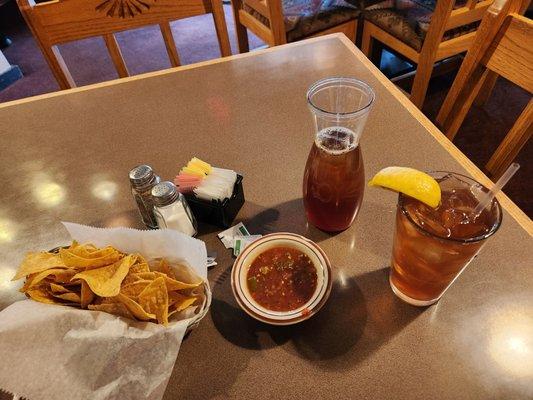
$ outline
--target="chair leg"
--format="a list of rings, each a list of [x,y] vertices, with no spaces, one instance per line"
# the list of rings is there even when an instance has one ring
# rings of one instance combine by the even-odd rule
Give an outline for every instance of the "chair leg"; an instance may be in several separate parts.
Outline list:
[[[77,86],[76,85],[58,49],[55,45],[51,46],[47,46],[43,44],[40,47],[47,62],[50,67],[55,78],[58,83],[59,87],[63,90],[72,88]]]
[[[533,131],[533,98],[528,103],[525,109],[521,114],[513,126],[486,165],[486,169],[492,176],[494,180],[498,179],[512,162],[518,154],[522,147],[525,145],[532,135]]]
[[[426,95],[432,73],[434,65],[434,60],[426,60],[426,62],[421,62],[418,64],[414,80],[411,91],[410,98],[411,101],[417,108],[422,109]]]
[[[218,40],[221,53],[222,57],[230,56],[232,54],[231,49],[227,28],[224,11],[222,3],[222,0],[211,0],[213,18]]]
[[[371,51],[370,58],[373,63],[379,68],[381,68],[381,65],[383,53],[383,45],[380,41],[373,40],[373,42],[371,46]]]
[[[490,71],[487,76],[485,82],[481,88],[479,93],[477,97],[474,102],[475,105],[480,106],[484,106],[491,95],[499,75],[496,72]]]
[[[270,28],[272,33],[274,46],[286,44],[287,42],[287,37],[285,28],[283,7],[282,0],[269,0],[269,14]]]
[[[180,59],[169,22],[165,21],[166,22],[160,23],[160,29],[162,34],[169,59],[172,67],[177,67],[181,65]]]
[[[120,78],[128,77],[129,73],[125,64],[122,54],[115,37],[113,34],[107,34],[103,36],[109,53],[114,64],[117,72]]]
[[[241,7],[241,2],[238,0],[232,0],[231,2],[234,19],[236,35],[237,37],[238,47],[239,53],[244,53],[249,51],[249,42],[247,28],[241,23],[239,15],[239,11]]]
[[[373,48],[374,41],[371,34],[371,29],[368,23],[364,23],[363,31],[363,35],[361,45],[361,49],[363,53],[367,56],[367,58],[371,59],[372,55]]]

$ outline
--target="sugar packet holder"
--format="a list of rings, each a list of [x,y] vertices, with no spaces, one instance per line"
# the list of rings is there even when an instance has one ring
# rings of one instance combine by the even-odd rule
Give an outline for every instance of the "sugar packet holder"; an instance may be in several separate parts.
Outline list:
[[[237,178],[233,190],[231,197],[223,200],[213,200],[209,201],[198,198],[192,193],[188,193],[184,194],[193,213],[198,221],[224,228],[229,228],[245,201],[243,187],[242,183],[243,179],[242,175],[237,174]]]

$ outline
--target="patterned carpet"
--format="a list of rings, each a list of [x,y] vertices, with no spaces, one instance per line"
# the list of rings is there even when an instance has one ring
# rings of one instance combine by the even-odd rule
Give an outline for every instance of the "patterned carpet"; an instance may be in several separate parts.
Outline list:
[[[469,113],[455,141],[456,145],[480,167],[484,165],[512,125],[529,99],[529,95],[507,81],[500,79],[490,100],[484,107],[474,107]],[[11,2],[0,8],[0,29],[13,40],[13,45],[3,50],[4,54],[11,63],[19,65],[25,76],[4,90],[0,92],[0,102],[12,100],[57,90],[57,85],[53,77],[24,22],[18,13],[15,2]],[[78,85],[83,85],[117,78],[115,70],[107,54],[103,40],[97,37],[61,46],[61,51]],[[136,74],[166,68],[170,66],[159,30],[153,27],[118,34],[117,37],[123,51],[124,57],[131,73]],[[187,64],[219,57],[219,49],[211,16],[207,15],[174,22],[172,26],[182,63]],[[522,167],[509,183],[505,191],[529,216],[533,218],[533,163],[529,162],[533,155],[533,143],[529,142],[519,155],[518,160]],[[424,111],[430,118],[434,118],[453,80],[453,73],[432,80]],[[226,16],[233,52],[237,52],[232,14],[229,6],[225,6]],[[259,39],[250,34],[251,49],[264,45]],[[94,60],[91,64],[86,60]]]

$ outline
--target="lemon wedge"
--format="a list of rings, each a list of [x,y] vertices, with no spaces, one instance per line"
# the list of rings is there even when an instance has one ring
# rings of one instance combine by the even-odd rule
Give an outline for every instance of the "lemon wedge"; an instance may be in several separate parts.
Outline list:
[[[368,184],[370,186],[378,186],[398,192],[414,198],[426,204],[431,207],[436,208],[440,204],[441,198],[441,190],[437,181],[429,175],[421,171],[411,168],[394,166],[385,168],[380,171],[372,178]]]

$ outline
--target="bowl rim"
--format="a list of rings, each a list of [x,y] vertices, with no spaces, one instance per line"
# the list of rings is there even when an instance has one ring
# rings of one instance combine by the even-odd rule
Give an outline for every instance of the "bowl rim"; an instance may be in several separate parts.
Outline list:
[[[290,325],[298,323],[308,319],[319,311],[323,307],[330,295],[332,286],[332,273],[331,264],[325,252],[321,249],[319,245],[304,236],[288,232],[279,232],[266,235],[255,241],[242,252],[237,258],[232,266],[231,279],[231,287],[234,296],[241,309],[253,318],[266,323],[274,325]],[[256,312],[249,307],[247,303],[254,304],[255,301],[248,299],[250,298],[243,299],[237,288],[237,283],[244,268],[240,268],[244,263],[245,258],[256,248],[262,244],[273,239],[297,242],[303,245],[313,252],[318,253],[321,259],[321,264],[324,274],[322,287],[326,288],[316,297],[311,298],[308,303],[314,303],[311,309],[305,308],[297,312],[294,309],[286,312],[280,312],[272,311],[280,314],[278,316],[294,313],[294,317],[281,319],[274,314],[263,315]]]

